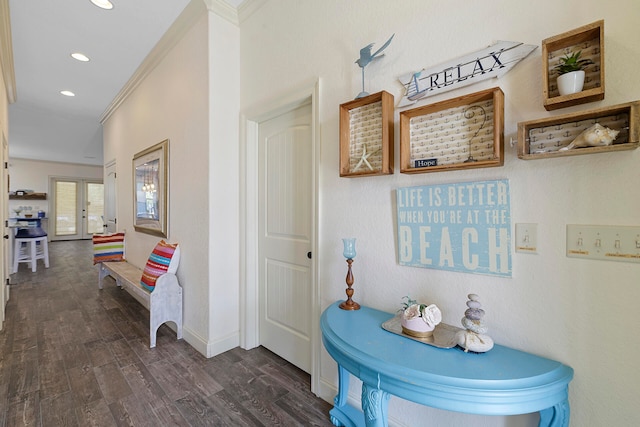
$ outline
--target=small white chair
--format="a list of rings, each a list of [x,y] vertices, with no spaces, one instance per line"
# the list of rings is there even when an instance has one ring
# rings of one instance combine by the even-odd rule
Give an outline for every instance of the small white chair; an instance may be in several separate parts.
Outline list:
[[[13,273],[17,273],[19,263],[23,262],[27,263],[31,263],[31,268],[32,272],[36,272],[37,260],[42,258],[47,269],[49,266],[49,258],[47,236],[46,232],[39,227],[33,227],[29,228],[19,229],[15,237]]]

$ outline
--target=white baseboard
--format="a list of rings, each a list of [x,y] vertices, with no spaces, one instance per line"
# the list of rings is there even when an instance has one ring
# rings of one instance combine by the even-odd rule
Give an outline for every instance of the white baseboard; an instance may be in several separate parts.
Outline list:
[[[203,337],[188,328],[183,326],[183,339],[203,355],[208,358],[210,358],[229,350],[239,346],[239,333],[234,333],[211,342],[209,342]]]

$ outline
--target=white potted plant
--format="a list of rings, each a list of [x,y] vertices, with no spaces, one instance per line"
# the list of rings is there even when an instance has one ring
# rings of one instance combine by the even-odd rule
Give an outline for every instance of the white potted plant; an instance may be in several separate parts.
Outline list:
[[[555,68],[559,75],[557,79],[557,84],[560,95],[566,95],[580,92],[583,88],[585,76],[585,68],[594,62],[590,59],[580,58],[582,51],[577,51],[560,58],[560,62]]]
[[[401,310],[401,323],[403,333],[414,337],[423,338],[431,337],[435,328],[442,320],[442,315],[440,309],[434,304],[421,304],[407,296],[402,299],[406,299]]]

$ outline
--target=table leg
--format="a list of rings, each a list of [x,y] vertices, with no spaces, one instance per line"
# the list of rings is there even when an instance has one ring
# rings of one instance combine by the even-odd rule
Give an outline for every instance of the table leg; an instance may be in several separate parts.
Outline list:
[[[390,398],[390,394],[378,388],[363,383],[362,388],[362,394],[361,398],[362,406],[365,417],[365,423],[367,427],[388,427],[387,418],[388,402]]]
[[[347,402],[349,383],[349,372],[338,363],[338,376],[339,378],[338,393],[334,399],[334,407],[330,412],[330,420],[334,426],[345,426],[349,420],[344,412],[347,406]]]
[[[539,427],[569,427],[570,409],[569,405],[568,400],[564,400],[564,401],[552,407],[540,411],[540,418]]]
[[[339,385],[338,395],[334,398],[334,405],[340,407],[344,406],[347,402],[348,391],[349,385],[349,381],[350,375],[348,371],[340,365],[338,365]]]

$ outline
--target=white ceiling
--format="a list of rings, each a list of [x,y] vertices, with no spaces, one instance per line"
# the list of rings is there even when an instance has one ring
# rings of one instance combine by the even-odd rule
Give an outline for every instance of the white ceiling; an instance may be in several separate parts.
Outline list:
[[[17,98],[9,107],[9,157],[99,165],[103,165],[102,140],[102,129],[99,118],[162,36],[188,4],[190,0],[111,0],[115,7],[111,10],[102,10],[86,0],[10,0],[11,23]],[[72,52],[82,52],[92,60],[84,64],[69,57]],[[60,94],[61,89],[75,92],[76,97],[67,97]],[[236,9],[243,0],[224,0]]]

